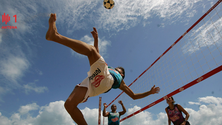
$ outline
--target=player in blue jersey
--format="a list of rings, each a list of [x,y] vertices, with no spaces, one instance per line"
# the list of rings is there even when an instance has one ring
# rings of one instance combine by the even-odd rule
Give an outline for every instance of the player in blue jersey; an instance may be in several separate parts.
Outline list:
[[[122,107],[123,111],[119,112],[115,111],[117,110],[117,107],[114,103],[111,107],[112,112],[111,110],[111,112],[106,112],[106,108],[107,106],[104,102],[104,106],[103,115],[104,117],[108,117],[108,125],[119,125],[120,123],[120,116],[125,114],[126,113],[126,109],[121,100],[120,99],[119,103]]]
[[[103,58],[99,53],[98,42],[98,34],[96,28],[93,28],[93,30],[91,33],[94,38],[94,46],[88,44],[79,40],[71,39],[64,36],[63,36],[57,32],[56,23],[56,14],[51,14],[49,20],[49,28],[46,34],[46,39],[50,41],[53,41],[66,46],[72,49],[76,52],[83,55],[87,56],[89,61],[90,66],[90,70],[88,73],[88,77],[83,80],[80,84],[76,85],[76,86],[66,101],[64,105],[67,111],[75,122],[80,125],[87,125],[82,113],[81,112],[77,107],[79,103],[85,102],[88,98],[89,97],[96,96],[98,95],[106,92],[112,88],[118,88],[125,92],[125,93],[133,99],[138,99],[143,98],[152,94],[158,93],[160,89],[154,85],[149,91],[142,93],[135,94],[125,83],[123,79],[125,76],[125,72],[123,68],[119,67],[114,69],[108,66]]]

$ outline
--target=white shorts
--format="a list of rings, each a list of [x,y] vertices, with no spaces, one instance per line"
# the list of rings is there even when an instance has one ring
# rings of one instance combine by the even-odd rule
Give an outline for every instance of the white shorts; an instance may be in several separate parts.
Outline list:
[[[90,71],[87,73],[88,75],[87,79],[86,77],[80,84],[76,85],[82,87],[87,87],[88,89],[85,96],[84,101],[83,99],[82,103],[87,101],[88,97],[96,96],[105,92],[109,90],[112,86],[114,82],[114,80],[111,74],[109,73],[107,64],[103,58],[104,57],[100,57],[95,63],[90,66]]]

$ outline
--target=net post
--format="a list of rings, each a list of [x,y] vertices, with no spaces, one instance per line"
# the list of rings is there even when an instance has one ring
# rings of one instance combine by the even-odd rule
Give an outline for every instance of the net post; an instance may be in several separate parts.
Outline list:
[[[98,119],[98,125],[102,124],[101,123],[101,103],[102,97],[99,97],[99,109],[98,113],[99,111],[98,116],[99,114]]]

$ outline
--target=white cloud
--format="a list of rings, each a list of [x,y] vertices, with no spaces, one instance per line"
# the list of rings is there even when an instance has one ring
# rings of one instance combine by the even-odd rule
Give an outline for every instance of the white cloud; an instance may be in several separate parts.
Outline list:
[[[14,113],[11,117],[8,118],[4,116],[0,113],[0,124],[3,125],[43,125],[75,125],[75,124],[69,115],[65,110],[64,106],[64,101],[55,101],[57,102],[52,102],[48,104],[50,105],[40,107],[35,103],[24,105],[26,106],[21,106],[18,113]],[[31,111],[35,111],[33,110],[39,110],[39,114],[36,116],[31,116]]]
[[[1,56],[0,67],[0,73],[10,82],[9,84],[13,83],[17,83],[17,87],[21,85],[19,83],[18,85],[18,80],[22,78],[24,75],[25,71],[29,68],[30,64],[24,51],[25,48],[22,48],[21,42],[23,45],[23,43],[27,45],[25,42],[23,34],[30,30],[31,26],[30,23],[22,23],[20,22],[24,22],[25,19],[28,19],[25,17],[31,16],[30,11],[27,11],[28,8],[33,9],[35,5],[36,4],[31,4],[27,6],[22,6],[25,4],[15,1],[2,1],[1,8],[0,6],[0,11],[10,15],[11,19],[8,25],[11,26],[15,26],[15,24],[18,28],[19,29],[12,30],[8,30],[0,29],[0,33],[1,53],[0,58]],[[15,23],[13,15],[17,15],[17,23]],[[2,40],[4,37],[5,38],[4,45]],[[32,52],[28,52],[29,54]]]
[[[98,123],[98,108],[90,109],[87,107],[81,110],[88,124],[93,125],[97,125]]]
[[[9,44],[10,45],[5,45],[5,43],[2,43],[2,46],[0,46],[1,49],[0,50],[1,54],[0,55],[1,60],[0,61],[0,73],[2,78],[1,81],[2,83],[6,83],[0,85],[0,94],[0,101],[2,101],[2,97],[10,92],[12,92],[12,90],[21,88],[24,89],[26,94],[30,92],[42,93],[46,91],[47,89],[46,87],[42,86],[36,86],[35,83],[33,83],[23,84],[22,79],[23,78],[24,78],[27,72],[31,65],[30,61],[27,57],[26,52],[25,54],[24,48],[21,48],[21,45],[16,44],[18,43],[13,43],[13,45]],[[43,74],[40,72],[38,72],[39,75]],[[31,53],[30,51],[29,54]]]
[[[185,19],[182,21],[188,21],[190,17],[194,17],[195,10],[193,6],[198,2],[202,1],[200,0],[195,0],[197,1],[189,0],[182,1],[174,0],[169,1],[163,0],[156,1],[154,0],[115,0],[116,4],[114,8],[110,11],[106,10],[102,8],[100,10],[101,17],[98,19],[104,29],[110,29],[118,31],[128,29],[131,27],[133,27],[139,23],[144,23],[144,24],[148,21],[149,23],[149,18],[154,15],[156,16],[157,15],[161,18],[165,19],[170,20],[171,23],[178,21],[182,18]]]
[[[131,117],[132,118],[127,119],[121,123],[123,124],[121,125],[135,125],[139,123],[141,124],[139,125],[164,125],[166,123],[167,119],[166,113],[159,112],[161,113],[157,114],[157,119],[153,119],[153,114],[147,111],[144,111],[140,112],[140,113],[136,115]],[[127,114],[128,115],[129,115],[141,109],[141,107],[135,106],[132,108],[128,109]]]
[[[12,82],[17,82],[17,80],[23,76],[25,71],[27,70],[29,66],[29,62],[28,61],[25,57],[21,57],[12,55],[10,55],[6,58],[1,60],[0,63],[0,72],[4,77],[5,75],[5,78]]]
[[[30,104],[23,106],[20,107],[19,112],[21,114],[26,114],[30,112],[28,111],[36,110],[40,107],[35,103],[31,103],[33,104]]]
[[[8,32],[13,33],[11,34],[16,35],[16,38],[23,38],[19,35],[26,33],[31,30],[34,25],[31,25],[35,23],[34,21],[37,19],[36,15],[39,15],[37,16],[42,17],[42,13],[40,16],[38,12],[37,13],[38,6],[32,1],[33,2],[29,1],[12,1],[8,0],[10,1],[3,1],[2,6],[0,9],[1,12],[5,12],[7,14],[11,17],[9,22],[8,23],[9,26],[17,26],[17,29],[15,30],[8,30]],[[12,16],[16,15],[17,19],[17,20],[16,24],[14,20],[15,18]],[[30,31],[29,33],[31,33]],[[24,6],[25,5],[27,6]]]
[[[48,88],[43,86],[44,87],[39,87],[35,85],[37,84],[33,83],[31,83],[23,85],[24,90],[25,88],[25,93],[27,94],[32,91],[36,92],[37,93],[42,93],[48,90]]]
[[[49,125],[64,125],[68,124],[71,125],[75,125],[75,124],[69,115],[66,111],[64,107],[64,101],[55,101],[57,102],[52,102],[48,104],[50,105],[40,107],[36,103],[28,104],[24,106],[21,106],[18,113],[14,113],[10,118],[3,116],[0,112],[0,124],[3,125],[9,125],[13,123],[13,125],[38,125],[42,124]],[[221,117],[222,109],[222,98],[218,97],[208,96],[207,97],[203,97],[199,98],[198,102],[190,103],[191,104],[200,104],[199,109],[196,111],[190,108],[183,107],[189,112],[190,116],[189,121],[191,124],[198,125],[205,125],[222,124],[222,115]],[[153,114],[148,110],[140,113],[122,122],[121,125],[135,125],[139,123],[141,124],[139,125],[167,125],[167,116],[165,112],[161,112],[158,114],[156,119],[153,118]],[[85,108],[81,110],[87,122],[91,125],[97,125],[98,123],[98,108],[90,109],[86,107],[87,108]],[[134,106],[134,107],[127,110],[128,115],[142,108],[136,106]],[[31,111],[39,111],[37,116],[31,116]],[[105,124],[107,124],[107,118],[103,118],[105,119]]]
[[[198,102],[188,102],[189,104],[194,105],[202,105]]]
[[[39,113],[39,115],[38,116],[34,118],[33,123],[33,125],[38,125],[42,124],[49,125],[75,125],[73,121],[69,115],[66,111],[64,107],[64,101],[57,101],[55,102],[51,102],[49,105],[41,107]]]
[[[3,117],[0,111],[0,124],[3,125],[11,125],[12,123],[12,121],[8,118],[4,116]]]
[[[25,39],[27,38],[23,35],[28,33],[30,37],[30,34],[34,34],[35,29],[31,28],[36,25],[36,22],[35,22],[38,17],[45,17],[48,15],[44,14],[40,14],[36,16],[38,6],[32,2],[27,1],[26,0],[24,4],[24,1],[2,1],[2,3],[0,6],[0,11],[10,15],[11,19],[8,25],[12,26],[16,25],[18,29],[13,29],[15,30],[9,29],[10,30],[0,29],[0,74],[4,78],[0,81],[8,84],[1,85],[1,88],[8,91],[1,91],[1,95],[0,96],[7,93],[13,89],[17,89],[24,86],[22,84],[21,86],[21,81],[27,71],[30,67],[30,58],[28,57],[32,57],[33,51],[35,49],[31,48],[33,44],[30,39]],[[28,84],[24,85],[27,89],[31,90],[31,89],[36,92],[41,92],[46,88],[33,88],[35,87]],[[13,15],[17,15],[17,23],[14,22],[14,18]],[[37,25],[40,27],[41,23]],[[28,6],[22,6],[26,4]],[[4,39],[6,41],[3,41],[3,37]],[[0,99],[1,101],[1,96]]]
[[[218,97],[208,96],[206,97],[201,97],[197,103],[201,103],[201,104],[198,111],[192,110],[194,109],[186,108],[186,109],[189,113],[190,114],[190,118],[191,124],[198,125],[209,125],[218,124],[222,124],[222,116],[219,114],[222,114],[222,98]]]
[[[202,102],[206,103],[211,104],[211,103],[219,105],[222,104],[222,98],[216,97],[218,98],[211,96],[206,96],[208,97],[199,98],[199,101]]]
[[[214,20],[212,19],[201,25],[200,27],[193,31],[187,34],[187,37],[190,37],[189,40],[185,46],[183,48],[183,53],[189,53],[191,54],[195,52],[200,50],[205,47],[209,47],[210,48],[211,46],[218,45],[220,46],[222,43],[220,39],[221,39],[220,33],[222,29],[222,19],[220,18],[221,19]],[[216,19],[217,16],[214,15]],[[211,16],[213,16],[212,14]]]
[[[58,23],[63,25],[67,32],[71,34],[74,30],[83,29],[87,28],[92,25],[96,26],[98,28],[102,29],[115,31],[115,33],[122,30],[126,30],[139,24],[150,24],[151,20],[149,19],[153,16],[157,16],[165,20],[169,20],[170,24],[179,21],[187,22],[188,20],[196,14],[196,10],[195,5],[202,6],[204,7],[204,3],[201,3],[202,0],[186,0],[182,1],[174,0],[169,1],[163,0],[156,1],[154,0],[115,0],[115,5],[113,9],[110,10],[104,9],[102,1],[96,0],[78,0],[76,1],[68,0],[62,2],[56,1],[53,8],[56,8],[55,12],[58,14],[58,20],[57,18]],[[47,4],[42,6],[48,8],[50,7]]]

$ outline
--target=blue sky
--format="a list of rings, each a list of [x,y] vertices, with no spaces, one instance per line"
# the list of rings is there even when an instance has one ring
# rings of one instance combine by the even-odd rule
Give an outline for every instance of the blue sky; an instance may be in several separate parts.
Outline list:
[[[63,0],[65,1],[54,0],[48,1],[44,0],[34,1],[19,0],[15,1],[9,0],[7,1],[1,1],[0,8],[1,16],[5,13],[12,17],[7,26],[17,26],[17,29],[0,29],[0,125],[35,125],[44,124],[48,125],[75,124],[63,107],[64,102],[72,91],[76,84],[80,83],[86,76],[89,69],[89,63],[87,58],[76,53],[66,47],[53,42],[45,40],[46,31],[47,33],[49,13],[57,13],[57,21],[56,23],[59,33],[68,37],[81,40],[92,45],[93,39],[90,33],[93,27],[97,28],[99,35],[99,45],[100,53],[111,67],[123,66],[126,71],[125,83],[128,85],[134,80],[146,69],[169,47],[199,18],[217,1],[215,0],[184,0],[180,1],[176,0],[115,0],[115,7],[110,10],[105,9],[102,4],[102,0]],[[132,89],[136,92],[143,92],[149,90],[152,85],[160,86],[161,90],[159,94],[150,96],[150,97],[136,101],[130,99],[123,95],[120,98],[127,107],[127,113],[129,114],[177,89],[187,82],[204,74],[214,68],[222,64],[221,57],[222,47],[222,43],[214,27],[207,22],[210,17],[206,17],[206,22],[202,22],[196,27],[170,51],[149,70],[144,78],[148,78],[145,83],[134,83]],[[222,108],[221,72],[205,80],[174,96],[176,102],[182,105],[190,114],[190,122],[197,125],[201,124],[222,124],[221,110]],[[168,105],[164,101],[137,115],[123,122],[122,125],[132,125],[139,122],[143,125],[147,125],[151,124],[160,125],[167,124],[167,117],[164,109]],[[90,98],[87,102],[79,106],[90,125],[97,125],[98,106],[99,96]],[[109,103],[122,91],[118,90],[113,90],[108,93],[101,95],[103,103]],[[212,19],[218,30],[222,29],[220,23],[221,19],[216,16]],[[217,42],[212,42],[212,38],[207,36],[209,30],[214,36],[213,39]],[[13,20],[13,15],[17,15],[17,24]],[[217,8],[218,15],[221,16],[221,9]],[[115,102],[120,110],[122,109],[119,104]],[[6,26],[2,21],[0,27]],[[182,80],[178,80],[175,76],[179,76]],[[193,74],[196,70],[197,74]],[[194,65],[191,64],[192,60]]]

